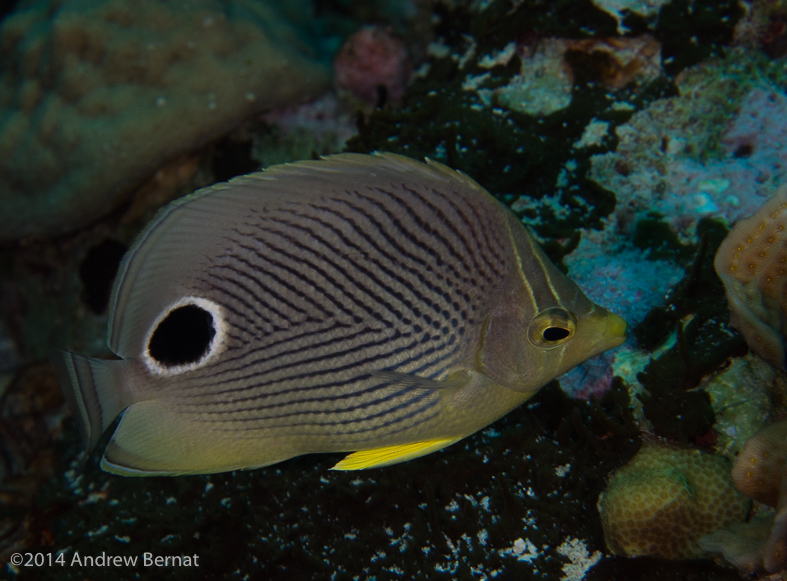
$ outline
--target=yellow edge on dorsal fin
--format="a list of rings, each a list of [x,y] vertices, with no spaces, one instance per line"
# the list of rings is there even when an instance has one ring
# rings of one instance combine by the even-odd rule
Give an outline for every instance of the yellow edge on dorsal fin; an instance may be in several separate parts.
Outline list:
[[[360,451],[350,454],[335,465],[332,469],[345,471],[387,466],[419,457],[433,452],[450,445],[462,438],[456,438],[425,441]]]

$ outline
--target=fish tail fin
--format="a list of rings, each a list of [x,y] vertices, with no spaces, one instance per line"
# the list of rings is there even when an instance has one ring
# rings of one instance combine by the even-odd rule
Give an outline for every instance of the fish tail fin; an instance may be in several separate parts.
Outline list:
[[[79,356],[68,352],[59,352],[52,358],[67,404],[81,435],[87,453],[92,451],[105,431],[122,411],[131,403],[124,396],[124,390],[117,372],[123,361],[103,360]]]

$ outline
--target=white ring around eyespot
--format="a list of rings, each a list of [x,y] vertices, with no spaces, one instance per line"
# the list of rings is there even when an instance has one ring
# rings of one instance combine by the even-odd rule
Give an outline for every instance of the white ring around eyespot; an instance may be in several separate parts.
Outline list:
[[[161,376],[172,376],[195,370],[206,365],[216,358],[226,348],[226,335],[227,325],[222,306],[208,299],[192,296],[187,296],[180,299],[165,309],[153,323],[146,334],[142,354],[142,360],[149,371],[154,374]],[[189,305],[193,305],[210,313],[213,320],[213,326],[215,333],[211,341],[210,348],[199,360],[188,364],[169,366],[163,366],[149,354],[149,344],[153,334],[164,319],[174,310]]]

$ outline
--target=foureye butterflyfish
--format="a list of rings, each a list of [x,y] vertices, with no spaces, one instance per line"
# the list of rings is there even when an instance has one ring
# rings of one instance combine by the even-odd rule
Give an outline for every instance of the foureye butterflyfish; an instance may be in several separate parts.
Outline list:
[[[421,163],[398,155],[339,154],[319,160],[280,165],[198,191],[167,206],[146,227],[122,261],[110,301],[109,346],[118,360],[100,360],[64,353],[57,363],[69,406],[89,451],[122,411],[122,416],[100,463],[105,470],[124,475],[176,475],[261,467],[307,453],[353,452],[335,467],[346,470],[393,464],[438,450],[479,430],[529,399],[541,386],[590,357],[620,344],[627,334],[624,320],[592,302],[549,260],[516,217],[473,180],[436,162]]]

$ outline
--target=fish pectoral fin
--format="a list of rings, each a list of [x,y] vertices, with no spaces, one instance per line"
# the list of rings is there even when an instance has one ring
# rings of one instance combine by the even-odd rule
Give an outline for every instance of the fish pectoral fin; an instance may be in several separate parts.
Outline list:
[[[455,372],[446,378],[441,380],[436,380],[411,374],[390,370],[380,370],[372,372],[372,376],[378,379],[390,382],[392,384],[419,389],[438,390],[458,387],[466,383],[469,378],[468,374],[463,370]]]
[[[429,454],[459,441],[463,437],[433,440],[359,451],[350,454],[334,466],[331,470],[340,470],[345,471],[381,467],[399,463]]]

